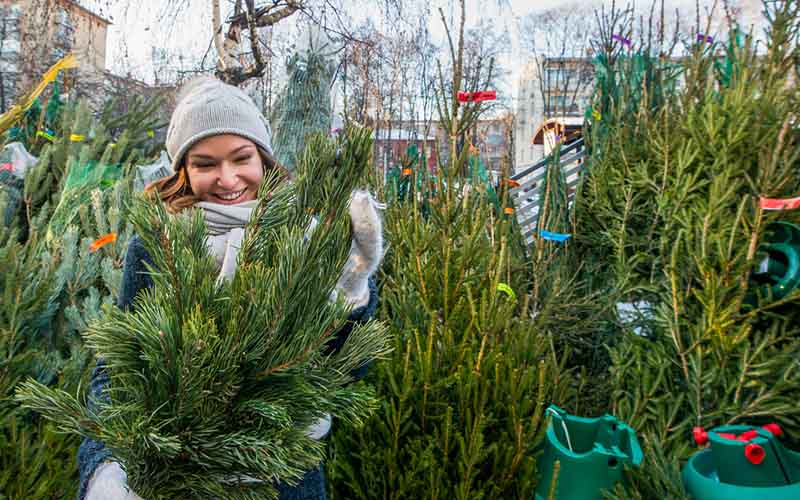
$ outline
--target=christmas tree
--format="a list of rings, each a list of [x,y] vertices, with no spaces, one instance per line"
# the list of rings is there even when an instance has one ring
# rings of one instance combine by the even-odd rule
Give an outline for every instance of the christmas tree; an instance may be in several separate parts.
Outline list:
[[[631,78],[628,71],[643,71],[620,57],[618,66],[604,72],[595,101],[603,117],[593,128],[593,149],[589,169],[576,202],[577,258],[594,263],[592,283],[612,310],[618,303],[646,305],[639,330],[620,317],[610,348],[610,410],[637,430],[648,456],[643,471],[635,476],[629,489],[617,491],[618,498],[684,498],[678,470],[693,450],[692,428],[731,424],[759,424],[777,421],[790,435],[799,431],[800,413],[796,402],[800,396],[797,290],[790,287],[775,295],[775,276],[760,271],[777,258],[769,249],[776,235],[776,223],[798,222],[797,211],[765,211],[761,199],[795,197],[800,187],[796,167],[799,133],[795,123],[798,95],[791,79],[796,77],[798,2],[766,3],[770,24],[765,53],[756,52],[755,40],[732,33],[728,43],[709,44],[705,35],[693,48],[691,57],[680,63],[682,85],[674,85],[674,68],[643,52],[637,57],[654,72],[650,78]]]
[[[273,145],[277,160],[290,171],[295,169],[310,133],[329,133],[332,121],[332,115],[330,89],[335,71],[335,65],[330,61],[331,43],[315,25],[300,37],[300,45],[287,62],[287,68],[289,79],[279,98],[271,120],[274,130]]]
[[[109,400],[90,410],[68,393],[32,381],[23,385],[17,400],[52,420],[60,430],[87,435],[103,442],[126,468],[130,487],[145,498],[188,498],[212,496],[227,498],[274,498],[277,494],[273,480],[294,482],[323,459],[323,444],[307,435],[307,428],[328,412],[352,424],[358,424],[376,403],[368,388],[350,385],[351,372],[387,352],[388,337],[381,323],[373,322],[354,327],[338,352],[327,349],[348,316],[343,301],[333,302],[329,298],[350,250],[350,219],[344,216],[351,193],[365,173],[372,144],[367,131],[349,130],[337,144],[319,135],[312,138],[300,161],[297,180],[290,185],[274,173],[265,179],[260,192],[261,202],[253,216],[233,280],[217,282],[215,259],[206,252],[206,226],[198,211],[188,217],[170,217],[162,203],[144,199],[132,211],[131,218],[155,264],[154,287],[139,298],[134,312],[108,307],[101,318],[90,325],[86,337],[91,348],[104,357],[110,372]],[[314,215],[318,222],[313,230],[308,230]],[[242,482],[245,476],[263,482]]]
[[[90,118],[83,104],[59,102],[57,112],[47,118],[57,125],[48,139],[34,133],[14,136],[29,146],[39,139],[37,163],[28,168],[16,186],[16,203],[8,196],[0,196],[0,211],[8,216],[0,228],[0,285],[0,355],[3,359],[0,379],[0,496],[11,498],[61,498],[73,496],[77,487],[76,449],[80,439],[55,432],[55,426],[13,402],[12,396],[20,382],[32,377],[40,383],[74,393],[85,383],[91,356],[78,335],[117,294],[121,276],[123,249],[130,231],[127,222],[126,201],[131,197],[129,173],[133,162],[142,155],[134,144],[148,138],[145,130],[130,129],[121,140],[109,135],[106,123]],[[114,149],[105,157],[112,158],[120,172],[112,186],[104,182],[86,166],[96,165],[107,149]],[[128,115],[113,117],[124,125],[147,122],[147,117],[158,104],[157,100],[144,105],[141,100]],[[67,210],[73,215],[53,232],[51,222],[56,207]],[[77,199],[72,195],[77,189],[82,193]]]
[[[532,498],[536,483],[536,449],[546,425],[545,406],[552,401],[573,408],[581,375],[564,367],[565,354],[553,347],[556,336],[578,333],[587,325],[575,315],[570,280],[552,280],[551,294],[533,306],[529,292],[533,275],[550,282],[554,269],[528,267],[518,233],[512,237],[513,219],[497,210],[488,193],[488,183],[481,181],[477,163],[470,168],[468,149],[459,150],[453,140],[451,163],[438,166],[435,195],[425,200],[426,185],[418,193],[412,180],[403,200],[394,199],[386,211],[388,250],[382,276],[382,307],[379,313],[395,335],[395,347],[389,359],[375,366],[366,381],[374,384],[382,402],[379,411],[360,429],[339,425],[334,431],[329,474],[333,499],[416,498]],[[446,130],[469,130],[480,113],[480,103],[461,104],[452,95],[441,93],[439,102]],[[452,89],[457,93],[461,83],[457,60]],[[498,203],[507,208],[507,193],[503,192]]]

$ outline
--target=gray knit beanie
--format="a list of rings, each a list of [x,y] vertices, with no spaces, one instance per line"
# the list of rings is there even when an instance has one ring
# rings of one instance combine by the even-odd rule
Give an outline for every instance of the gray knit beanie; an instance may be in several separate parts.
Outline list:
[[[177,103],[172,115],[166,137],[166,149],[171,161],[173,171],[177,171],[182,164],[184,155],[193,145],[205,138],[221,134],[236,134],[252,141],[271,157],[273,153],[271,145],[271,131],[268,121],[263,116],[250,97],[237,87],[225,83],[215,78],[206,76],[194,79],[185,84],[179,93]]]

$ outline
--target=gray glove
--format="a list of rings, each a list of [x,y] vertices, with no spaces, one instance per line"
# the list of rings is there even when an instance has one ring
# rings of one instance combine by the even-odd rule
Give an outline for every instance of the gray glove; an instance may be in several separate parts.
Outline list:
[[[87,489],[86,500],[143,500],[138,495],[130,490],[127,485],[127,477],[126,473],[117,462],[108,461],[103,463],[96,469],[91,478]]]
[[[341,275],[336,285],[335,294],[343,294],[345,302],[349,307],[356,308],[367,304],[369,300],[368,278],[373,275],[379,266],[384,254],[382,226],[382,222],[378,210],[386,207],[374,199],[368,191],[362,190],[352,192],[349,208],[349,214],[351,219],[352,239],[350,252]]]

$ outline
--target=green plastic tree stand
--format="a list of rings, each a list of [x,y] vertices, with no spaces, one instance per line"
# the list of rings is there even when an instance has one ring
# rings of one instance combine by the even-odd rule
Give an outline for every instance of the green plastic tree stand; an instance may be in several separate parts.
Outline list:
[[[594,418],[587,418],[570,415],[555,405],[551,405],[547,411],[552,417],[546,432],[543,452],[538,462],[538,469],[540,476],[536,492],[536,500],[546,500],[549,496],[555,462],[559,461],[559,470],[553,498],[557,500],[602,500],[604,490],[610,490],[623,479],[624,465],[639,465],[642,460],[642,451],[633,429],[623,422],[608,414]]]
[[[762,285],[760,289],[760,295],[765,298],[770,297],[775,300],[782,299],[800,286],[800,227],[787,222],[774,222],[767,227],[765,233],[765,240],[761,246],[761,250],[765,252],[766,256],[761,262],[753,277],[756,282]]]
[[[766,429],[748,426],[721,426],[706,433],[709,447],[692,456],[682,471],[683,482],[688,492],[697,500],[781,500],[800,499],[800,454],[787,449],[781,444],[776,435]]]

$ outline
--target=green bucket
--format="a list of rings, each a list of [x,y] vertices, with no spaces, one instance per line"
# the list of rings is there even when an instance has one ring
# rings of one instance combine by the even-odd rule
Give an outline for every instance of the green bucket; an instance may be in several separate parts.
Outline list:
[[[781,500],[800,499],[800,454],[787,449],[781,444],[776,435],[766,429],[748,426],[721,426],[708,432],[710,447],[692,456],[682,471],[683,482],[688,492],[697,500]]]
[[[766,255],[753,275],[753,280],[759,285],[760,295],[765,298],[770,297],[775,300],[782,299],[800,286],[800,227],[787,222],[774,222],[767,226],[763,243],[760,248]]]
[[[623,479],[624,465],[639,465],[642,460],[642,452],[633,429],[623,422],[608,414],[593,418],[587,418],[570,415],[555,405],[551,405],[547,410],[552,416],[546,434],[543,453],[538,461],[538,469],[540,476],[536,492],[536,500],[543,500],[549,497],[555,463],[559,461],[559,469],[554,496],[555,500],[603,500],[603,490],[611,490]]]

